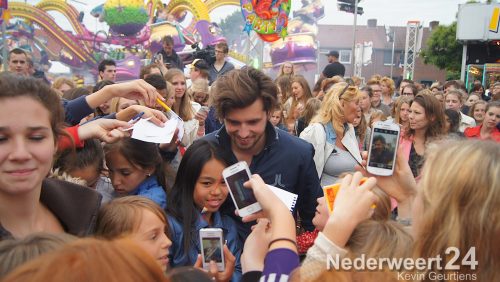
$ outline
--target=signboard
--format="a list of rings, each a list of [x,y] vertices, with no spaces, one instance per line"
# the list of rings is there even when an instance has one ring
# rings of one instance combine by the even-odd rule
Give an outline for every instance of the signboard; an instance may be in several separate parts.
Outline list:
[[[471,3],[467,4],[459,5],[457,25],[457,40],[466,41],[483,41],[500,40],[500,31],[499,27],[500,23],[500,3],[485,4],[481,3]]]

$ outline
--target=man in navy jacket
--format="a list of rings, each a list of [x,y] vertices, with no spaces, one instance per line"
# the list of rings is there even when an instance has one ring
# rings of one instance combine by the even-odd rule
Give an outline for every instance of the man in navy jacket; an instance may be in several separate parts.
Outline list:
[[[276,102],[277,89],[271,78],[254,68],[245,68],[240,70],[234,70],[219,78],[214,85],[215,89],[212,93],[216,93],[213,101],[217,116],[223,120],[224,124],[222,128],[204,137],[205,139],[213,142],[226,152],[229,160],[233,163],[240,161],[246,161],[249,166],[251,173],[260,175],[266,183],[299,195],[294,213],[299,215],[306,230],[313,230],[312,218],[314,217],[316,208],[316,199],[322,196],[322,191],[313,160],[314,150],[311,144],[274,127],[268,120],[271,111]],[[234,217],[239,224],[240,237],[246,238],[250,232],[250,225],[242,223],[241,219],[234,215],[234,206],[228,196],[223,211]]]

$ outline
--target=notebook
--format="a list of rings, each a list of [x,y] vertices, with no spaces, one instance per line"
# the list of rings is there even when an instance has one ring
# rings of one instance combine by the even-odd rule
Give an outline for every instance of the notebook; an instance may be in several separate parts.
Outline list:
[[[269,185],[267,185],[274,193],[287,207],[292,213],[294,209],[297,201],[298,195],[279,188]]]

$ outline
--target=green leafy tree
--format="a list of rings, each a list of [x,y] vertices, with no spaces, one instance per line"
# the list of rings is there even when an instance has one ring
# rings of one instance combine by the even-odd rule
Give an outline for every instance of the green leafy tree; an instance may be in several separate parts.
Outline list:
[[[438,26],[433,32],[426,43],[427,47],[421,52],[421,56],[423,57],[426,64],[432,64],[441,69],[444,69],[452,73],[460,73],[462,56],[462,45],[456,39],[456,31],[457,25],[456,22],[448,26]]]
[[[243,29],[245,22],[243,18],[242,14],[240,10],[238,10],[227,16],[224,20],[223,18],[219,24],[219,25],[222,31],[223,36],[226,37],[227,40],[229,44],[234,40],[238,40],[243,33]]]

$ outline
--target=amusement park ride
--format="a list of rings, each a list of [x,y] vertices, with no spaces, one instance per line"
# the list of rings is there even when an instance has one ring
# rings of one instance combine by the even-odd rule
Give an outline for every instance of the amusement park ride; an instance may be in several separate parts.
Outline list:
[[[109,31],[91,32],[81,21],[85,15],[66,0],[41,0],[34,5],[19,1],[8,1],[8,8],[10,19],[7,30],[8,40],[2,45],[8,48],[19,47],[31,50],[36,60],[43,64],[53,61],[58,61],[70,67],[73,74],[96,72],[98,62],[104,58],[114,58],[117,62],[117,79],[126,80],[136,77],[143,59],[150,58],[152,53],[158,51],[161,47],[160,41],[163,36],[170,35],[174,38],[174,47],[186,62],[193,59],[191,45],[200,41],[205,48],[225,40],[216,24],[210,22],[210,13],[216,8],[228,5],[241,6],[245,2],[254,5],[257,0],[166,0],[109,0],[92,10],[91,15],[109,24]],[[294,17],[286,20],[288,24],[288,34],[284,33],[279,39],[271,43],[271,64],[267,67],[278,68],[285,60],[315,68],[317,48],[315,37],[317,33],[316,21],[324,15],[324,10],[320,0],[302,0],[303,7],[294,12]],[[58,25],[53,17],[47,12],[57,11],[68,20],[73,30],[68,32],[69,27]],[[153,18],[164,7],[173,18],[168,21],[153,23]],[[249,62],[249,56],[233,51],[230,55],[245,64]],[[187,12],[192,13],[192,21],[183,27],[179,24],[186,16]],[[290,7],[291,0],[272,0],[279,5],[285,3]],[[246,19],[242,18],[242,26],[252,24]],[[260,1],[272,3],[270,0]]]

